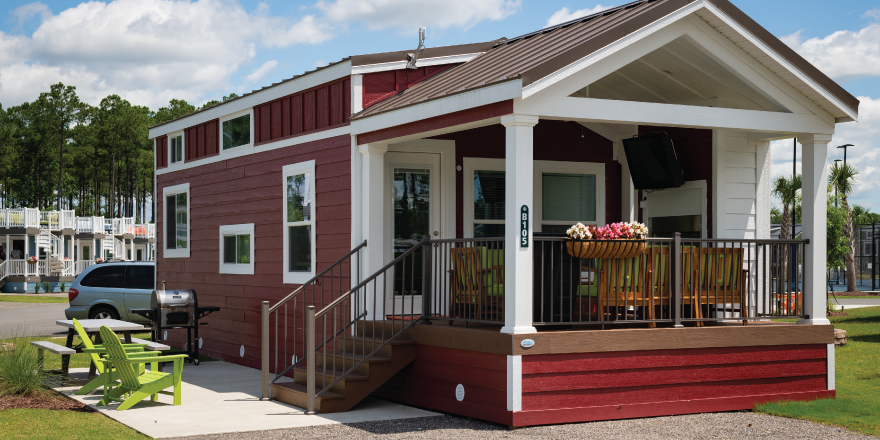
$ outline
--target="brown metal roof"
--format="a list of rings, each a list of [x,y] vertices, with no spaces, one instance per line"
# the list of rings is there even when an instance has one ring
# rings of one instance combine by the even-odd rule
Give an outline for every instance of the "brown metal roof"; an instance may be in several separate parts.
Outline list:
[[[696,0],[640,0],[505,41],[472,60],[448,70],[414,86],[389,99],[376,104],[353,116],[352,119],[360,119],[404,107],[516,78],[521,78],[524,87],[686,6]],[[726,13],[852,109],[857,112],[859,101],[726,0],[710,0]]]
[[[421,51],[420,56],[421,59],[478,53],[487,51],[496,45],[506,40],[506,37],[502,39],[486,42],[426,48]],[[352,67],[367,65],[384,63],[407,60],[407,54],[415,52],[412,50],[406,50],[363,55],[357,55],[351,56]]]

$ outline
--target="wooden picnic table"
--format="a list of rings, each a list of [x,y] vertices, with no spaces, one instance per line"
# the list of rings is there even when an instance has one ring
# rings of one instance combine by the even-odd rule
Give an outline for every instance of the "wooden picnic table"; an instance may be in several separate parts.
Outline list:
[[[84,319],[78,321],[85,331],[85,332],[94,337],[94,344],[98,345],[102,343],[100,332],[101,326],[106,326],[116,333],[123,332],[124,342],[128,344],[132,343],[131,332],[148,330],[143,325],[114,319]],[[72,320],[59,320],[55,323],[60,326],[69,328],[65,346],[74,350],[78,353],[82,352],[80,348],[73,347],[73,339],[76,332],[75,327]],[[69,371],[69,366],[70,354],[62,355],[62,371],[66,376]],[[90,363],[89,372],[89,379],[95,377],[96,370],[94,364]],[[169,347],[161,344],[156,344],[152,347],[147,347],[155,350],[169,349]]]

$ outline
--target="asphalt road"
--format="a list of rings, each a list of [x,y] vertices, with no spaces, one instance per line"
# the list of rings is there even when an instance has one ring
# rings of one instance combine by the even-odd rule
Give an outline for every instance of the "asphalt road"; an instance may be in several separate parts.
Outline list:
[[[0,303],[1,304],[16,304],[16,306],[7,308],[0,305],[0,339],[13,335],[7,333],[12,333],[17,336],[63,336],[67,334],[67,329],[56,325],[55,321],[65,319],[64,310],[69,307],[67,303],[43,304]]]

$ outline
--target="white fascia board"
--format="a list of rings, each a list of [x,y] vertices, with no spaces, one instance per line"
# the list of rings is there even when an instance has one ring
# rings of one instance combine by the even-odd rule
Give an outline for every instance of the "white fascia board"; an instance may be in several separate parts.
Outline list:
[[[514,101],[514,112],[518,114],[538,115],[544,119],[557,119],[608,123],[741,130],[776,133],[780,132],[797,133],[834,134],[834,128],[815,115],[720,108],[586,98],[546,96],[539,96],[531,99]]]
[[[525,99],[542,91],[597,62],[602,60],[635,43],[643,40],[669,25],[695,12],[704,7],[706,0],[699,0],[672,13],[635,32],[628,35],[583,58],[564,67],[551,74],[544,77],[523,88],[521,96]]]
[[[777,53],[759,39],[753,35],[709,1],[701,0],[700,3],[709,11],[737,32],[745,39],[759,48],[769,57],[781,65],[792,74],[805,83],[855,121],[858,121],[858,114],[852,110],[815,81],[803,73],[786,59]]]
[[[520,79],[506,81],[499,84],[487,86],[445,97],[409,106],[351,122],[351,128],[352,134],[361,134],[418,121],[455,112],[490,104],[520,97],[522,92],[522,83]]]
[[[227,153],[213,156],[201,159],[197,159],[191,162],[184,162],[182,166],[168,167],[156,170],[155,175],[161,175],[179,171],[249,155],[292,146],[323,139],[350,134],[350,126],[343,126],[337,128],[304,135],[296,137],[263,144],[253,147],[227,150]]]
[[[351,61],[346,61],[340,63],[273,87],[254,93],[219,106],[193,115],[149,130],[149,138],[153,138],[177,131],[234,113],[239,112],[270,101],[321,85],[334,80],[350,76],[351,72]]]
[[[468,62],[480,55],[482,52],[477,53],[465,54],[428,58],[419,58],[416,63],[417,67],[422,67],[447,64],[464,63]],[[394,70],[406,69],[407,61],[395,61],[393,62],[372,64],[352,67],[350,73],[354,75]]]

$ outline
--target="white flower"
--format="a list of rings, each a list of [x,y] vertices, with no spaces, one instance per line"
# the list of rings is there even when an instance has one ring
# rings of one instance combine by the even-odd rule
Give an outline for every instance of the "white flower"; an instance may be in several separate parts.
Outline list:
[[[581,223],[577,223],[567,230],[566,233],[569,237],[573,239],[582,240],[591,239],[592,235],[588,227]]]

